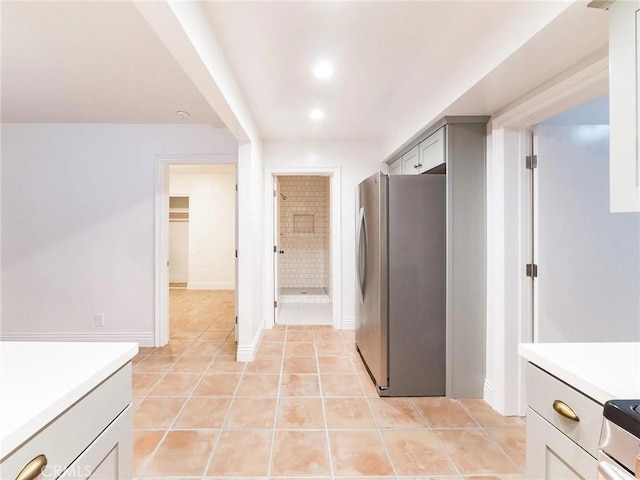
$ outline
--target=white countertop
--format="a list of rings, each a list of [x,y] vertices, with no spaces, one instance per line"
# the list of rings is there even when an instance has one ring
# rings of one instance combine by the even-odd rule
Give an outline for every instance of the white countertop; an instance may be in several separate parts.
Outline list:
[[[530,362],[536,365],[602,404],[611,399],[640,399],[640,343],[552,343],[520,344],[519,349],[520,355]]]
[[[65,342],[0,342],[0,460],[33,435],[100,383],[129,361],[139,351],[136,343],[87,343]]]

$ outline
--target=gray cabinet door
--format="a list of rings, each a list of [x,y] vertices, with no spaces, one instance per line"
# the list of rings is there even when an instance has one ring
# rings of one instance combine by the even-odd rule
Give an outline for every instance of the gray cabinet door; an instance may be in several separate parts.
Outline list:
[[[420,174],[419,165],[419,146],[416,146],[402,156],[402,170],[404,175]]]
[[[399,175],[403,174],[403,167],[402,158],[398,158],[398,159],[391,163],[389,167],[389,174],[392,175]]]
[[[420,174],[445,163],[445,127],[442,127],[419,144],[419,154],[418,171]]]

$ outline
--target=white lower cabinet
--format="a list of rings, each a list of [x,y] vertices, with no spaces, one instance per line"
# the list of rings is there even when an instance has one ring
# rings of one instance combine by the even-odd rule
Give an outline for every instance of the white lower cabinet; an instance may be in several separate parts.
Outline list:
[[[130,479],[133,471],[132,460],[132,409],[130,405],[88,447],[65,471],[60,478],[66,480],[125,480]]]
[[[530,480],[547,480],[596,479],[597,475],[596,457],[600,431],[602,423],[602,405],[533,364],[529,363],[526,370],[527,384],[527,401],[526,478]]]
[[[526,467],[526,478],[530,480],[553,480],[596,479],[596,460],[552,425],[530,408],[527,410]]]
[[[6,457],[0,460],[0,480],[24,479],[29,480],[47,480],[61,478],[67,480],[110,480],[131,479],[133,471],[131,385],[131,362],[121,368],[74,403],[60,415]]]

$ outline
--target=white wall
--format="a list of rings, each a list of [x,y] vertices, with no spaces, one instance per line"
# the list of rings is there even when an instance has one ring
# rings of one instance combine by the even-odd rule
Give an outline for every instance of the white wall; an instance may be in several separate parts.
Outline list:
[[[238,252],[237,272],[238,282],[237,300],[238,320],[238,360],[252,361],[263,328],[262,313],[264,307],[263,290],[264,251],[263,246],[263,195],[264,173],[261,139],[253,117],[229,66],[221,46],[200,2],[157,1],[153,2],[134,0],[135,5],[174,56],[183,69],[239,142],[238,155],[238,222],[237,226]]]
[[[203,125],[49,125],[2,125],[2,323],[1,338],[126,339],[152,345],[154,326],[154,269],[155,155],[207,154],[235,154],[239,149],[237,143],[227,130]],[[94,327],[94,314],[105,314],[105,327]]]
[[[386,167],[381,163],[382,153],[379,143],[371,141],[343,141],[312,144],[308,143],[268,142],[264,144],[263,156],[265,167],[280,168],[300,168],[302,172],[305,168],[340,167],[341,185],[341,216],[340,220],[341,230],[341,290],[342,296],[341,311],[341,325],[352,329],[355,321],[355,198],[356,186],[366,177]],[[265,307],[265,315],[273,310]],[[265,238],[265,242],[271,243],[271,239]],[[271,273],[265,272],[267,276]]]
[[[235,172],[225,173],[179,174],[170,173],[170,195],[189,195],[188,276],[188,289],[233,290],[235,287]]]
[[[640,213],[611,213],[609,203],[609,125],[565,125],[549,124],[536,127],[538,166],[537,171],[537,261],[539,266],[536,340],[542,342],[591,342],[640,341]]]

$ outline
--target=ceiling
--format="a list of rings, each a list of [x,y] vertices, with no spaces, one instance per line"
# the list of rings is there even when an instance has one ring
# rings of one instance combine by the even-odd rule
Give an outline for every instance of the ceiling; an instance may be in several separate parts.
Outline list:
[[[279,2],[207,1],[201,3],[264,140],[306,141],[382,139],[383,148],[391,152],[440,114],[494,114],[511,102],[607,47],[607,16],[605,11],[586,8],[586,2],[508,0],[504,1],[428,1]],[[2,14],[2,122],[119,123],[179,123],[176,110],[190,111],[189,123],[224,125],[132,2],[1,2]],[[327,60],[334,66],[334,77],[320,82],[310,73],[316,60]],[[327,114],[322,121],[309,120],[308,113],[318,106]]]
[[[223,126],[221,121],[132,3],[127,2],[1,2],[2,123],[196,123]],[[190,115],[188,121],[177,119],[176,110],[187,110]]]
[[[463,94],[467,95],[465,114],[488,114],[607,45],[607,12],[586,8],[584,1],[571,6],[564,22],[558,22],[545,37],[552,40],[538,42],[478,89],[472,87],[504,61],[552,18],[568,6],[569,2],[521,1],[358,2],[204,2],[203,5],[263,137],[281,140],[304,140],[389,138],[391,147],[398,146]],[[321,58],[333,64],[335,72],[330,81],[318,81],[311,73],[313,64]],[[317,107],[325,109],[326,117],[320,122],[308,119],[309,110]]]

